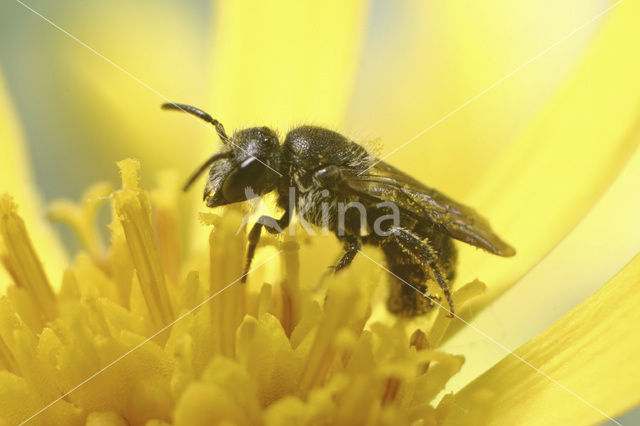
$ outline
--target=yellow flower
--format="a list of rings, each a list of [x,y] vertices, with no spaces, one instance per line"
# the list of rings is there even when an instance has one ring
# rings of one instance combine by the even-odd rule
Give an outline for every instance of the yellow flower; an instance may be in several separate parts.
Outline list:
[[[115,214],[109,251],[90,254],[88,241],[96,241],[100,237],[82,226],[94,221],[92,205],[103,186],[95,186],[79,207],[69,202],[55,204],[51,213],[84,233],[85,252],[65,272],[60,292],[55,296],[12,199],[5,194],[0,200],[0,234],[4,243],[3,260],[14,281],[0,307],[0,355],[4,371],[0,378],[3,419],[11,425],[26,420],[40,424],[115,423],[144,424],[152,420],[184,425],[230,422],[234,424],[299,424],[326,423],[355,424],[367,419],[388,424],[407,423],[420,419],[433,423],[446,412],[429,404],[461,366],[462,358],[429,348],[433,331],[416,329],[409,335],[402,324],[373,323],[364,329],[371,312],[371,291],[351,273],[333,281],[325,299],[311,289],[299,286],[297,244],[291,237],[255,269],[277,256],[282,256],[285,279],[274,285],[266,283],[253,288],[241,283],[244,241],[234,235],[242,215],[231,209],[222,217],[212,218],[209,265],[175,283],[164,272],[178,253],[169,245],[162,244],[174,230],[169,219],[154,226],[151,217],[177,218],[177,204],[169,202],[171,187],[161,188],[155,198],[155,216],[147,192],[138,187],[137,161],[121,161],[123,188],[112,195]],[[476,282],[453,294],[460,306],[483,286]],[[263,275],[256,271],[251,280],[261,284]],[[196,264],[206,263],[207,258],[195,258]]]
[[[17,120],[3,94],[0,114],[2,187],[16,198],[26,227],[11,196],[0,198],[1,258],[8,272],[0,286],[13,282],[0,302],[0,423],[67,424],[230,424],[412,424],[505,424],[594,423],[638,405],[637,339],[639,260],[634,258],[616,277],[564,317],[485,372],[460,371],[463,358],[438,349],[442,342],[455,354],[452,342],[469,333],[489,334],[438,313],[407,323],[385,315],[377,296],[384,273],[362,256],[344,273],[329,280],[327,294],[311,291],[329,261],[328,238],[299,248],[296,240],[266,241],[247,285],[240,284],[245,239],[235,233],[241,216],[231,208],[221,217],[204,214],[201,219],[211,229],[207,250],[202,250],[203,229],[184,222],[185,200],[178,197],[176,175],[163,174],[151,196],[138,185],[138,164],[132,160],[121,161],[122,189],[112,193],[109,184],[91,186],[79,205],[65,200],[51,205],[51,217],[71,225],[84,249],[70,263],[46,225],[28,168]],[[639,33],[635,21],[640,4],[629,0],[616,4],[586,31],[585,46],[564,58],[556,89],[548,100],[522,83],[512,92],[531,101],[526,112],[505,108],[510,98],[497,89],[470,104],[465,101],[602,11],[599,1],[577,22],[559,20],[548,45],[527,39],[533,55],[511,64],[522,45],[508,42],[509,55],[482,55],[483,44],[500,32],[479,24],[506,23],[516,26],[530,18],[528,6],[513,11],[491,1],[461,9],[459,5],[398,5],[394,12],[405,17],[406,29],[416,44],[454,34],[448,45],[428,44],[450,61],[437,68],[422,48],[400,57],[405,39],[388,40],[377,74],[358,73],[367,3],[221,2],[215,11],[214,68],[210,75],[215,111],[224,111],[224,123],[232,127],[251,119],[284,130],[292,123],[311,120],[337,128],[346,114],[348,128],[369,123],[376,135],[382,135],[387,152],[402,147],[389,161],[480,209],[519,251],[516,259],[496,259],[461,246],[460,272],[454,297],[466,320],[492,302],[554,247],[604,194],[614,199],[637,182],[639,154],[631,155],[639,141],[637,129],[640,60],[629,52]],[[182,171],[195,154],[168,144],[196,137],[190,126],[158,119],[154,112],[161,99],[141,88],[125,90],[109,65],[96,56],[89,66],[75,69],[74,81],[102,97],[101,113],[83,107],[74,129],[90,129],[96,137],[134,150],[154,172],[163,160],[145,153],[163,152]],[[567,241],[604,241],[603,233],[636,225],[619,211],[638,211],[638,200],[620,199],[614,208],[599,203],[586,219],[595,230],[583,239],[578,228]],[[98,204],[110,198],[115,208],[107,250],[94,226]],[[117,56],[133,71],[145,70],[145,60],[120,31]],[[557,269],[539,279],[550,288],[561,286],[592,265],[582,263],[561,276]],[[424,140],[403,148],[403,143],[431,123],[437,123],[429,137],[443,141],[427,150]],[[169,56],[172,62],[191,59],[193,44],[182,31],[177,34],[179,56]],[[182,21],[181,11],[153,7],[153,22]],[[180,80],[161,68],[142,78],[152,86]],[[408,75],[405,82],[390,82],[380,76],[396,67]],[[178,93],[198,93],[200,81],[189,79]],[[464,389],[441,396],[453,375]],[[507,321],[515,320],[527,304],[519,299]],[[486,358],[484,352],[465,351],[467,363]],[[85,35],[102,46],[99,28],[90,28]],[[350,94],[361,93],[359,107],[346,108]],[[522,121],[520,127],[494,126],[495,121]],[[113,17],[115,7],[103,4],[100,16]],[[538,70],[533,81],[546,84],[549,75]],[[137,109],[121,109],[122,92]],[[457,123],[449,121],[448,110],[460,114]],[[550,60],[544,71],[555,72],[558,64]],[[415,98],[433,99],[428,110]],[[510,144],[485,141],[491,136]],[[454,89],[434,88],[448,82]],[[361,82],[374,81],[365,91]]]

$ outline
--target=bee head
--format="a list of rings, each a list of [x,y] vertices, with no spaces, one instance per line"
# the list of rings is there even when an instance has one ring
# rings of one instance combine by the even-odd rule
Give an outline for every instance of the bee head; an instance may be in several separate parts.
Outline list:
[[[203,197],[208,207],[216,207],[257,197],[275,189],[282,175],[280,171],[280,148],[278,137],[274,131],[266,127],[257,127],[245,129],[235,132],[231,138],[227,136],[222,124],[207,113],[190,105],[171,103],[162,104],[162,109],[175,110],[189,113],[213,125],[224,146],[223,150],[212,156],[196,171],[185,185],[184,190],[187,190],[200,175],[209,168],[209,173]]]
[[[240,130],[234,133],[233,137],[228,141],[226,150],[218,154],[220,158],[213,162],[210,169],[203,196],[208,207],[215,207],[246,200],[263,195],[275,189],[282,175],[280,171],[280,148],[278,138],[274,131],[266,127],[257,127]]]

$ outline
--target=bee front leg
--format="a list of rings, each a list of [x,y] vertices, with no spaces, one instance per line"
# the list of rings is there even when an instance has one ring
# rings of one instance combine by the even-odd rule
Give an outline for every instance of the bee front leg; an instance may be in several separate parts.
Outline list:
[[[241,279],[241,283],[246,281],[255,252],[258,243],[260,239],[263,226],[270,234],[277,234],[283,232],[290,222],[290,217],[288,211],[287,210],[279,220],[269,216],[261,216],[252,228],[248,235],[248,244],[245,269],[244,273]]]
[[[454,317],[454,306],[449,289],[448,284],[441,271],[438,262],[438,258],[436,252],[430,244],[428,240],[423,240],[411,232],[403,228],[395,227],[390,229],[390,233],[388,238],[392,238],[402,249],[406,254],[422,264],[426,264],[433,272],[438,283],[444,294],[449,306],[450,317]]]

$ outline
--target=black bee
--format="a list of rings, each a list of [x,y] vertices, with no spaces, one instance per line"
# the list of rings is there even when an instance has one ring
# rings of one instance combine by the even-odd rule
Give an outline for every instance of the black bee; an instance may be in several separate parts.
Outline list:
[[[493,232],[488,222],[473,210],[426,186],[392,166],[380,161],[359,144],[332,130],[313,126],[301,126],[289,131],[282,145],[274,131],[266,127],[253,127],[237,131],[230,137],[226,134],[222,124],[203,111],[189,105],[166,103],[162,108],[188,112],[213,125],[224,146],[222,150],[211,157],[194,173],[185,186],[185,190],[211,165],[204,193],[205,204],[212,208],[246,200],[275,191],[278,205],[284,212],[281,218],[262,216],[249,232],[246,269],[248,271],[263,228],[275,234],[283,231],[290,223],[293,205],[300,218],[313,225],[328,227],[344,245],[345,252],[334,267],[338,271],[348,266],[364,244],[380,246],[392,276],[387,308],[394,314],[409,317],[421,315],[429,311],[437,298],[420,296],[416,290],[427,296],[426,280],[431,279],[438,283],[448,303],[451,316],[455,311],[447,283],[454,279],[457,254],[452,239],[456,239],[501,256],[513,256],[516,251]],[[344,209],[344,206],[363,205],[365,217],[359,209]]]

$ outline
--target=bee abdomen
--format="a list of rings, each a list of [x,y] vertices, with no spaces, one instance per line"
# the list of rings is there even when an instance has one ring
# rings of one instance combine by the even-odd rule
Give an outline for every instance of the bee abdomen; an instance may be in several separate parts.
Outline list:
[[[408,263],[396,262],[394,257],[387,256],[387,260],[389,269],[393,275],[389,277],[389,295],[387,299],[387,308],[390,312],[399,316],[409,317],[420,316],[430,311],[433,307],[433,302],[429,298],[426,284],[427,278],[427,274],[422,265]]]

